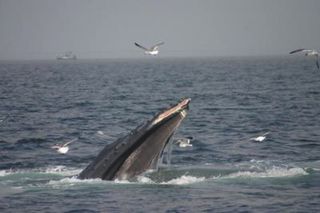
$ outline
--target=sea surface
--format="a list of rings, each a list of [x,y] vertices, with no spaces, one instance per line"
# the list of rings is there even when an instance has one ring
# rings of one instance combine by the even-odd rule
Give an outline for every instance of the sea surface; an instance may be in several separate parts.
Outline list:
[[[53,61],[0,61],[0,160],[0,212],[171,212],[320,212],[320,71],[316,69],[314,61],[303,57],[228,57],[206,58],[165,58],[149,57],[138,59]],[[192,147],[182,148],[174,145],[170,164],[163,164],[158,171],[149,172],[138,177],[136,181],[104,181],[99,179],[79,180],[75,176],[84,169],[105,145],[114,141],[147,120],[160,111],[186,97],[191,98],[190,109],[186,118],[176,133],[175,137],[193,136]],[[75,138],[79,139],[70,145],[70,150],[65,156],[50,148],[53,144],[66,142]],[[262,143],[249,139],[270,132]]]

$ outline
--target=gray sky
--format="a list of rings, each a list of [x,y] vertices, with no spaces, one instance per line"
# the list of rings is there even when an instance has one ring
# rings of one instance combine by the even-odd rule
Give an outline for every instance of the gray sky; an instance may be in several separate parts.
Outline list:
[[[142,52],[133,45],[134,41],[149,46],[160,41],[164,41],[166,45],[161,46],[159,57],[220,56],[261,55],[287,54],[291,50],[297,48],[313,48],[320,49],[320,0],[0,0],[0,59],[52,59],[70,49],[81,58],[114,58],[145,57]]]

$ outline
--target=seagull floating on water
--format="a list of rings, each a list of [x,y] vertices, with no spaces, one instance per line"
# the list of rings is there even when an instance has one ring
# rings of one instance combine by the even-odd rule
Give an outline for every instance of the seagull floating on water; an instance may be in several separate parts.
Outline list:
[[[10,117],[8,115],[4,117],[5,118],[0,119],[0,123],[4,122],[5,121]]]
[[[317,68],[319,69],[319,52],[315,50],[307,49],[297,49],[290,52],[290,54],[292,54],[296,53],[301,52],[305,54],[305,56],[308,56],[315,57],[316,63]]]
[[[252,138],[249,139],[249,140],[257,142],[261,142],[265,140],[267,135],[271,132],[267,132],[262,135]]]
[[[106,134],[102,131],[100,130],[96,132],[96,135],[101,138],[106,139],[114,139],[114,137],[108,134]]]
[[[135,42],[134,44],[138,47],[144,50],[144,53],[148,55],[152,55],[154,56],[158,55],[159,51],[159,46],[164,44],[164,42],[161,42],[157,44],[152,46],[153,47],[147,48]]]
[[[56,149],[56,151],[62,154],[66,154],[69,150],[69,149],[68,145],[77,140],[79,139],[77,138],[74,139],[63,144],[56,144],[50,148]]]
[[[96,134],[103,136],[105,136],[104,132],[100,130],[96,132],[98,133]]]
[[[193,138],[194,137],[187,137],[185,138],[179,138],[174,142],[176,143],[180,146],[179,147],[183,148],[187,147],[191,147],[194,146],[190,143]]]

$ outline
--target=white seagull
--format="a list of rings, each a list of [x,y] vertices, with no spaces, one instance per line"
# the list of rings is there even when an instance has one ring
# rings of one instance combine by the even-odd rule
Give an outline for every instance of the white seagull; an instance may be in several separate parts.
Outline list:
[[[296,53],[301,52],[305,54],[305,56],[308,56],[315,57],[316,63],[317,68],[319,69],[319,52],[315,50],[307,49],[297,49],[290,52],[290,54],[292,54]]]
[[[63,144],[56,144],[50,148],[55,149],[56,149],[56,151],[62,154],[66,154],[69,150],[69,149],[68,145],[77,140],[79,139],[77,138],[74,139]]]
[[[10,117],[8,115],[4,117],[5,118],[0,119],[0,123],[4,122],[5,121]]]
[[[101,138],[108,139],[113,139],[114,137],[104,133],[104,132],[100,130],[96,132],[97,136]]]
[[[261,142],[265,140],[267,135],[271,132],[267,132],[262,135],[252,138],[249,139],[250,141]]]
[[[191,147],[194,146],[190,143],[193,138],[194,137],[187,137],[185,138],[179,138],[174,142],[176,143],[180,146],[179,147],[183,148],[187,147]]]
[[[158,55],[159,51],[159,46],[164,44],[164,42],[161,42],[157,44],[152,46],[153,47],[147,48],[135,42],[134,44],[138,47],[144,50],[144,52],[146,55],[150,55],[154,56]]]
[[[104,132],[100,130],[96,132],[98,133],[97,134],[101,136],[105,136]]]

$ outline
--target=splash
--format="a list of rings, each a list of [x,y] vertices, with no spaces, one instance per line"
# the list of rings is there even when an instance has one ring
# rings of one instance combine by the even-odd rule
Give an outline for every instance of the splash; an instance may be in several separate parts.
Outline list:
[[[192,184],[205,181],[207,179],[204,177],[198,177],[185,175],[181,175],[183,176],[172,179],[168,181],[160,182],[156,182],[151,179],[151,178],[144,176],[138,176],[136,182],[131,182],[127,180],[115,180],[114,183],[121,184],[151,184],[170,185],[185,185]]]
[[[155,183],[151,178],[143,176],[138,176],[138,182],[141,183],[146,183],[151,184]]]
[[[160,184],[166,184],[179,185],[183,185],[192,184],[205,181],[205,177],[197,177],[185,175],[182,175],[181,177],[174,179],[171,180],[167,182],[163,182]]]
[[[85,183],[88,184],[99,184],[107,182],[100,179],[89,179],[81,180],[77,178],[75,176],[73,177],[69,177],[58,180],[53,180],[49,181],[48,185],[59,186],[68,185],[72,186],[72,185]]]
[[[8,170],[0,170],[0,177],[2,177],[8,175]]]
[[[114,183],[121,184],[130,184],[135,182],[131,182],[127,180],[122,180],[116,179],[115,178]]]

